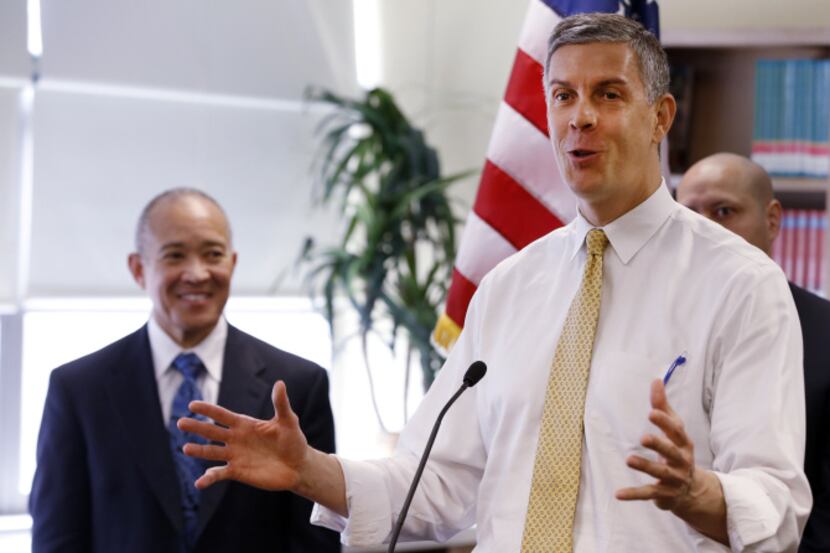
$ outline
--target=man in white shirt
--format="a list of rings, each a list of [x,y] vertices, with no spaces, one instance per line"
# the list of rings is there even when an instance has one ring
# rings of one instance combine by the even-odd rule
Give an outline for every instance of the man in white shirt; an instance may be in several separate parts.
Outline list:
[[[316,501],[315,522],[340,530],[346,543],[358,545],[387,540],[434,419],[472,361],[482,359],[490,367],[484,380],[461,398],[445,420],[402,533],[403,538],[446,538],[476,522],[478,551],[492,553],[567,550],[580,552],[751,551],[794,551],[810,505],[810,494],[803,472],[804,407],[799,325],[783,274],[766,256],[716,225],[675,204],[661,180],[658,146],[674,120],[675,103],[668,91],[668,64],[659,42],[642,27],[618,15],[592,14],[565,18],[556,28],[550,42],[544,80],[551,140],[563,176],[577,197],[579,217],[508,259],[486,276],[470,305],[463,332],[434,385],[402,434],[394,457],[361,463],[324,455],[307,446],[294,421],[283,384],[275,385],[276,418],[268,422],[253,421],[201,402],[192,409],[228,427],[221,428],[186,418],[179,427],[221,442],[226,446],[187,444],[186,453],[228,463],[208,471],[196,482],[200,489],[229,478],[270,489],[288,489]],[[588,272],[586,236],[601,228],[609,244],[600,255],[601,299],[584,399],[584,431],[579,428],[578,494],[566,527],[568,547],[558,549],[530,537],[531,490],[536,490],[537,446],[550,397],[559,337]]]
[[[678,202],[731,230],[770,256],[782,222],[782,205],[774,196],[771,178],[762,167],[745,157],[731,153],[718,153],[696,162],[684,175],[676,190]],[[802,537],[798,553],[816,553],[830,550],[830,431],[830,346],[827,339],[827,330],[830,326],[830,302],[790,282],[789,284],[800,320],[804,349],[804,369],[807,436],[805,450],[805,472],[811,487],[814,503]]]
[[[276,553],[337,552],[340,548],[337,534],[308,524],[312,504],[294,494],[265,492],[236,482],[200,492],[192,484],[206,466],[182,453],[181,446],[191,439],[176,427],[177,419],[192,415],[187,408],[188,401],[201,398],[252,416],[267,418],[274,414],[269,392],[277,379],[290,380],[297,389],[299,424],[311,443],[326,452],[334,451],[334,430],[325,371],[313,363],[276,349],[229,325],[222,314],[229,292],[237,255],[232,246],[230,226],[219,203],[196,189],[175,189],[160,194],[144,208],[136,229],[136,251],[128,257],[131,274],[152,299],[152,314],[146,326],[103,349],[52,371],[38,443],[37,467],[29,504],[33,519],[32,540],[33,552],[180,553],[243,551],[267,551]]]

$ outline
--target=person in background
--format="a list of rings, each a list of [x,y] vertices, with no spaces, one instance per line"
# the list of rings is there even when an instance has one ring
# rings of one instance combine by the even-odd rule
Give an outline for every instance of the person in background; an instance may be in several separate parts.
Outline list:
[[[217,201],[197,189],[171,189],[153,198],[142,211],[136,230],[136,251],[127,258],[133,278],[152,300],[151,318],[142,328],[94,353],[55,369],[51,375],[37,446],[37,467],[30,497],[33,552],[170,553],[210,552],[333,553],[340,550],[338,534],[308,524],[312,503],[293,494],[263,491],[240,483],[228,483],[203,491],[195,489],[194,480],[210,465],[183,455],[182,444],[195,438],[177,429],[177,419],[192,415],[187,406],[193,399],[204,399],[253,417],[268,418],[274,414],[270,394],[274,381],[281,380],[292,386],[299,426],[316,449],[333,453],[335,441],[326,370],[308,361],[275,348],[229,325],[223,315],[237,258],[232,245],[230,224]]]
[[[782,209],[780,202],[774,198],[772,180],[761,166],[742,156],[730,153],[718,153],[698,161],[684,175],[676,190],[677,200],[682,204],[729,229],[770,256],[781,225]],[[830,552],[830,341],[827,336],[830,329],[830,302],[791,283],[790,288],[800,320],[804,347],[804,374],[806,398],[807,432],[804,467],[813,495],[813,507],[805,528],[799,551],[803,553]]]
[[[203,490],[231,478],[267,489],[286,489],[317,501],[313,521],[340,531],[347,545],[364,545],[388,540],[436,417],[474,360],[488,365],[487,377],[460,397],[444,421],[400,537],[445,540],[476,522],[477,553],[655,553],[737,551],[794,552],[810,508],[810,489],[803,472],[804,412],[801,340],[798,317],[783,274],[772,260],[737,236],[675,203],[661,177],[659,146],[672,124],[677,104],[669,93],[668,58],[656,38],[640,25],[618,14],[582,14],[562,19],[551,35],[544,70],[548,130],[562,177],[576,197],[578,217],[505,260],[484,277],[471,302],[462,333],[421,405],[402,433],[394,456],[376,461],[351,461],[310,448],[291,411],[284,382],[275,384],[275,419],[258,422],[205,402],[193,402],[192,409],[224,426],[183,418],[178,426],[225,445],[188,443],[186,454],[227,463],[208,470],[196,483]]]

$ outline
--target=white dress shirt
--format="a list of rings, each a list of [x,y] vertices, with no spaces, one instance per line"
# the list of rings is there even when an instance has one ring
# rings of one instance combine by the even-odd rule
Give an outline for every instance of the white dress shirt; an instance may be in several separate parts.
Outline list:
[[[193,352],[199,357],[206,369],[197,379],[197,385],[201,391],[203,400],[215,404],[218,400],[219,389],[222,377],[225,345],[228,331],[227,321],[222,317],[208,336],[193,348],[183,349],[165,332],[151,315],[148,325],[148,334],[164,423],[168,424],[174,398],[184,378],[182,374],[172,366],[172,362],[180,353]]]
[[[574,525],[574,551],[581,553],[729,551],[649,501],[621,502],[613,496],[619,488],[652,483],[655,479],[626,467],[625,458],[632,453],[656,456],[638,445],[643,433],[660,431],[648,422],[650,383],[664,375],[673,360],[683,352],[688,361],[677,369],[667,385],[668,401],[683,419],[699,466],[715,471],[724,490],[732,551],[794,552],[812,502],[803,469],[805,422],[801,337],[798,319],[783,272],[762,252],[716,224],[675,203],[663,184],[649,199],[603,228],[611,242],[605,253],[602,299],[586,398],[580,489]],[[393,458],[374,461],[340,461],[345,472],[349,520],[317,505],[312,521],[342,531],[345,544],[362,545],[387,541],[437,413],[458,387],[470,362],[481,358],[489,368],[480,384],[465,393],[446,416],[402,533],[402,539],[445,539],[476,522],[478,553],[519,553],[546,386],[561,326],[580,283],[586,258],[584,239],[591,225],[579,215],[572,223],[549,234],[508,259],[486,276],[471,303],[463,332],[439,376],[403,433]]]

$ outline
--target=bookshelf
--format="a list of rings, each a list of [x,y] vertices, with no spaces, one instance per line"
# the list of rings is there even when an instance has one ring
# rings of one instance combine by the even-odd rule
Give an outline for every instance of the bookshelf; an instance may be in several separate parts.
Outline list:
[[[677,30],[663,32],[663,42],[673,69],[673,84],[681,84],[674,92],[678,99],[678,116],[670,140],[670,165],[675,183],[690,165],[707,156],[722,151],[734,152],[749,157],[751,153],[754,117],[755,67],[758,59],[830,59],[830,27],[811,29]],[[825,222],[830,229],[830,217],[826,213],[830,204],[830,178],[785,178],[773,177],[775,192],[786,209],[825,209]],[[830,234],[825,231],[823,244],[824,295],[830,297]]]

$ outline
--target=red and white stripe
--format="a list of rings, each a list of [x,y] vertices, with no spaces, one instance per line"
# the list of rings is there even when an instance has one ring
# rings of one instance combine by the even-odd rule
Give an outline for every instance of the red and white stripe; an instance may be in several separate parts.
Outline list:
[[[543,65],[549,35],[561,18],[541,0],[533,0],[530,4],[519,40],[517,53],[505,95],[498,111],[477,196],[463,234],[447,301],[445,314],[460,328],[463,324],[469,302],[483,276],[502,260],[531,242],[571,220],[576,214],[575,199],[560,175],[548,137],[546,106],[542,84]]]

